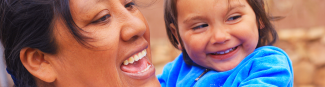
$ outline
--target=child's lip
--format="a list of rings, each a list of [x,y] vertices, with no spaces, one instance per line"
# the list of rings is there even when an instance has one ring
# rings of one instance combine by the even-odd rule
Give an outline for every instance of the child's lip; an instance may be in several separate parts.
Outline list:
[[[231,47],[221,50],[216,51],[209,53],[211,54],[219,52],[224,52],[228,50],[233,48],[237,48],[239,45]]]
[[[212,53],[206,54],[209,56],[214,59],[223,60],[227,59],[236,54],[240,48],[240,46],[238,46],[234,47],[234,48],[231,52],[223,54],[216,54],[217,52],[214,53]],[[223,51],[217,51],[220,52],[222,52],[227,51],[225,50]],[[231,49],[230,47],[229,49]]]

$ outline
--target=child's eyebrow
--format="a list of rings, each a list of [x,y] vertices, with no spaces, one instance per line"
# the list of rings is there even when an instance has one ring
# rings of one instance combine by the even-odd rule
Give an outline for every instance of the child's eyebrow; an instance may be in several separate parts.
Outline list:
[[[183,21],[183,23],[187,23],[192,20],[202,20],[206,18],[198,15],[192,15],[188,17]],[[227,11],[228,14],[229,12],[230,11],[237,8],[242,8],[246,7],[246,5],[240,4],[232,4],[234,5],[230,5],[228,10]]]
[[[204,17],[196,15],[192,15],[192,16],[186,18],[183,22],[183,23],[187,23],[192,20],[201,20],[206,19]]]
[[[230,5],[228,11],[227,9],[227,13],[232,10],[236,8],[242,8],[246,7],[246,5],[240,4],[233,4],[235,5]]]

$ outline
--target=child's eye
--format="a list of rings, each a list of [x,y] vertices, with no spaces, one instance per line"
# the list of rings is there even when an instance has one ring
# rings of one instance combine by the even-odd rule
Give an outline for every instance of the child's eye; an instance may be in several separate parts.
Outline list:
[[[129,2],[131,3],[127,3],[125,6],[125,8],[130,9],[132,9],[134,7],[135,3],[133,2]]]
[[[91,23],[98,23],[107,21],[111,16],[112,15],[108,14],[104,16],[97,20]]]
[[[203,24],[198,26],[197,26],[191,29],[197,30],[195,29],[198,29],[203,28],[208,26],[208,24]]]
[[[237,16],[233,16],[227,19],[227,21],[232,21],[242,17],[241,15],[235,15]]]

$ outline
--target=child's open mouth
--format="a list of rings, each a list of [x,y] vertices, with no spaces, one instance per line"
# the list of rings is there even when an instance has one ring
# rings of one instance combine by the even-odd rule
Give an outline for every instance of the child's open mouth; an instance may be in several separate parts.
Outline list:
[[[150,62],[147,62],[149,61],[145,58],[147,53],[145,48],[144,50],[140,52],[125,60],[121,66],[121,70],[128,73],[141,73],[145,72],[152,66]]]
[[[233,51],[236,49],[237,49],[238,46],[236,46],[236,47],[228,49],[228,50],[214,53],[210,53],[213,55],[223,55]]]
[[[214,53],[209,53],[208,55],[214,59],[222,60],[227,59],[236,54],[238,50],[238,47],[240,46],[237,46],[223,51],[219,51]]]

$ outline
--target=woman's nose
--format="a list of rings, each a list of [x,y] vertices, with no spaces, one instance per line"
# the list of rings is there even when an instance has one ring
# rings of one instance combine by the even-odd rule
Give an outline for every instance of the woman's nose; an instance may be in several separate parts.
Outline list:
[[[142,16],[133,15],[131,14],[132,15],[127,15],[124,22],[121,23],[123,23],[121,33],[121,37],[123,41],[127,41],[134,40],[142,36],[143,36],[146,31],[147,27],[145,23],[145,21],[140,19]]]
[[[231,37],[228,31],[225,30],[227,29],[216,29],[212,32],[212,36],[210,42],[213,44],[222,44],[230,40]]]

